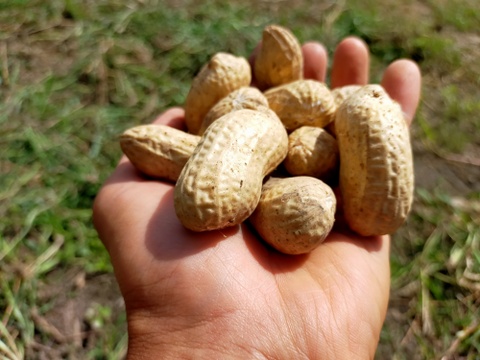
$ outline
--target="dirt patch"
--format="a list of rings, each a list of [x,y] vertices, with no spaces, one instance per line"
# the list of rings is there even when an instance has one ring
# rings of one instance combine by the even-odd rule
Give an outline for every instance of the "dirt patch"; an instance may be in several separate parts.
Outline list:
[[[104,333],[126,333],[126,325],[124,321],[124,303],[113,274],[103,274],[87,276],[81,269],[70,269],[65,273],[59,270],[50,274],[39,290],[38,295],[42,308],[48,307],[46,311],[36,308],[32,309],[30,315],[38,329],[33,342],[27,347],[26,358],[31,359],[84,359],[91,350],[104,347],[99,341],[108,337]],[[117,344],[107,344],[111,346]],[[103,332],[102,336],[98,335]]]
[[[416,187],[451,195],[452,196],[466,196],[473,192],[480,192],[480,164],[477,164],[479,156],[474,153],[480,150],[472,148],[471,152],[466,152],[460,155],[456,154],[448,154],[442,155],[429,151],[423,150],[415,151],[414,156]]]
[[[67,22],[55,25],[50,28],[47,36],[41,31],[31,33],[21,32],[13,33],[4,42],[4,57],[7,61],[10,74],[18,72],[17,85],[31,85],[50,75],[63,76],[67,75],[70,71],[75,62],[76,46],[73,36],[69,36],[69,32],[73,32],[72,26]],[[6,82],[12,82],[8,78]]]

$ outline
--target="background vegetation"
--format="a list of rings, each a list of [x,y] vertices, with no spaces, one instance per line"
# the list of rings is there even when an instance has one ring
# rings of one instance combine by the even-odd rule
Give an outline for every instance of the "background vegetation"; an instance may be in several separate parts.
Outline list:
[[[122,301],[113,277],[110,262],[91,224],[91,205],[97,191],[121,155],[116,136],[128,127],[149,122],[166,107],[182,104],[193,76],[212,54],[223,50],[247,57],[260,38],[263,27],[273,22],[287,26],[303,41],[314,39],[324,42],[331,53],[339,41],[347,35],[357,35],[368,43],[372,52],[372,82],[378,81],[386,64],[403,56],[418,61],[424,76],[422,103],[412,129],[417,185],[414,209],[406,225],[394,237],[392,253],[392,280],[391,303],[377,355],[377,359],[479,359],[480,347],[480,32],[480,4],[475,0],[292,1],[278,0],[242,1],[190,0],[4,0],[0,2],[0,230],[0,355],[1,359],[120,359],[126,352],[126,330]]]

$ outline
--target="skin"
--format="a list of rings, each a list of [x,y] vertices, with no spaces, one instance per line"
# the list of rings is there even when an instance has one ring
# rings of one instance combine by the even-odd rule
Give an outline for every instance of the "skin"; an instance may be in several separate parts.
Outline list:
[[[247,225],[206,233],[193,233],[183,228],[173,212],[173,185],[143,178],[124,156],[99,193],[94,204],[93,218],[100,237],[109,252],[126,306],[129,337],[128,359],[162,358],[167,359],[191,358],[328,359],[373,359],[386,313],[390,286],[389,256],[390,236],[362,238],[349,232],[343,224],[340,213],[334,229],[325,242],[310,254],[298,256],[282,255],[263,244]],[[365,44],[357,38],[346,38],[337,46],[332,66],[332,87],[368,83],[369,51]],[[412,120],[419,102],[421,78],[417,65],[409,60],[398,60],[386,68],[382,83],[392,97],[401,104],[408,124]],[[306,77],[324,81],[328,62],[324,46],[311,41],[303,46]],[[154,122],[182,128],[184,111],[180,108],[172,108],[157,118]]]

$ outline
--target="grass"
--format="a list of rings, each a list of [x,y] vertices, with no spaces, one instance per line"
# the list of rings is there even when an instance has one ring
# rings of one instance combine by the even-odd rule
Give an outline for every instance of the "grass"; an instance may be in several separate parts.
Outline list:
[[[477,318],[480,306],[480,177],[479,164],[480,58],[478,20],[480,6],[474,0],[438,1],[303,1],[292,2],[148,1],[7,0],[0,3],[0,238],[0,357],[7,359],[68,358],[121,359],[126,349],[124,313],[107,253],[101,245],[91,223],[91,202],[121,154],[115,137],[126,128],[150,121],[166,107],[182,104],[193,76],[212,54],[223,50],[248,57],[266,24],[277,23],[290,27],[301,41],[319,39],[331,52],[342,37],[356,34],[368,43],[372,52],[372,80],[378,82],[387,63],[404,56],[418,61],[424,75],[423,99],[411,136],[417,160],[417,197],[409,222],[395,235],[392,252],[392,291],[390,308],[378,352],[377,359],[476,358],[480,352],[480,329]],[[437,176],[428,178],[434,163]]]
[[[434,359],[444,356],[448,359],[461,355],[466,359],[476,359],[480,351],[480,324],[478,320],[480,281],[480,226],[480,204],[477,197],[452,197],[419,189],[416,196],[415,210],[408,223],[394,238],[392,253],[392,285],[391,310],[385,327],[379,352],[379,358],[389,358],[393,348],[396,359]]]

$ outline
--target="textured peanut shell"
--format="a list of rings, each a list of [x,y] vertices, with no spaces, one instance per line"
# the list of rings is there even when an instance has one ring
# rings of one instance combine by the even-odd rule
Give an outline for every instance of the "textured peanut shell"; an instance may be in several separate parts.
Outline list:
[[[251,87],[241,87],[228,95],[215,104],[206,115],[199,130],[199,135],[203,134],[207,127],[217,119],[230,112],[243,109],[248,109],[257,110],[268,109],[268,102],[264,95],[257,88]]]
[[[338,147],[336,139],[325,130],[321,128],[307,126],[303,126],[292,132],[289,136],[289,150],[283,164],[288,172],[292,175],[297,176],[304,175],[324,179],[332,178],[338,168],[339,156]]]
[[[177,180],[182,169],[198,144],[200,137],[195,135],[189,134],[171,127],[164,125],[156,125],[155,124],[138,126],[127,130],[120,136],[120,144],[123,152],[137,169],[148,176],[169,180],[173,182]]]
[[[410,210],[413,197],[414,183],[413,164],[409,132],[399,104],[390,99],[382,87],[378,85],[366,85],[345,100],[337,111],[336,121],[337,137],[340,154],[340,186],[344,208],[345,219],[352,230],[363,236],[390,234],[403,224]]]
[[[193,81],[185,103],[185,122],[190,133],[197,134],[203,120],[208,111],[221,99],[226,96],[231,92],[243,86],[248,86],[251,81],[251,69],[249,63],[245,58],[236,56],[226,53],[216,53],[211,59],[200,71]]]
[[[300,43],[290,30],[280,26],[275,25],[271,25],[264,28],[261,47],[256,57],[254,67],[255,79],[258,87],[263,90],[298,80],[303,78],[303,56]]]
[[[278,166],[285,157],[288,149],[288,136],[281,122],[273,112],[262,112],[246,109],[229,113],[217,120],[207,129],[191,157],[183,169],[175,187],[174,202],[177,217],[186,228],[196,231],[212,230],[240,224],[254,211],[260,197],[263,178]]]
[[[286,254],[300,254],[310,252],[325,240],[333,227],[336,204],[336,198],[331,188],[320,180],[310,177],[298,176],[284,179],[270,178],[264,185],[259,203],[249,220],[258,233],[266,242],[279,251]]]
[[[362,85],[349,85],[345,86],[336,88],[331,91],[335,103],[338,108],[348,97],[361,88],[362,88]]]
[[[273,88],[265,92],[265,96],[267,99],[270,107],[279,117],[288,131],[292,131],[302,126],[307,126],[324,127],[334,120],[336,108],[331,92],[325,84],[314,80],[299,80],[291,83]]]
[[[343,102],[345,100],[356,91],[358,90],[363,86],[359,85],[346,85],[348,86],[339,87],[332,90],[331,92],[337,109]],[[336,137],[335,121],[332,121],[331,123],[326,126],[326,130],[334,136]]]

